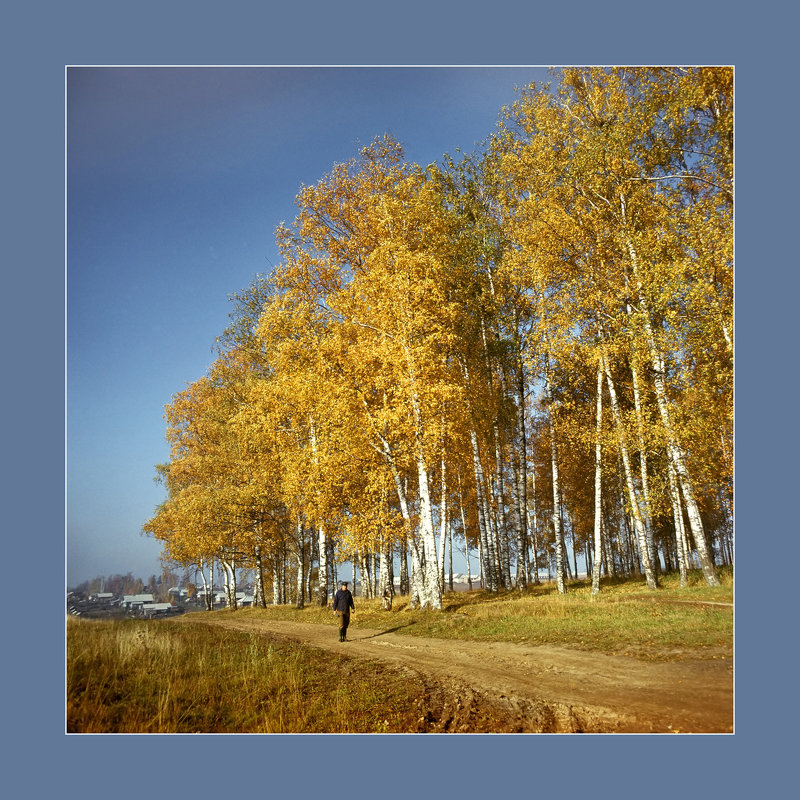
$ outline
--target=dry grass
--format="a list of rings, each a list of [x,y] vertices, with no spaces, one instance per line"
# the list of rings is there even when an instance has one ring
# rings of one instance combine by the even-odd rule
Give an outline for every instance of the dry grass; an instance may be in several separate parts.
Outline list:
[[[373,732],[414,730],[414,701],[421,689],[414,679],[390,669],[371,664],[351,668],[348,659],[303,646],[274,642],[264,636],[217,629],[189,622],[131,620],[95,621],[67,619],[67,731],[72,732],[276,732]]]

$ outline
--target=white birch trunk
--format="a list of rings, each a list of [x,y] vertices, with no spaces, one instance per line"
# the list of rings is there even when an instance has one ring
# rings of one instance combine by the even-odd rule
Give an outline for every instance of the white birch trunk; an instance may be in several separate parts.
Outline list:
[[[381,542],[380,581],[379,588],[380,596],[384,599],[387,592],[389,593],[389,604],[387,610],[391,610],[391,602],[394,595],[394,580],[393,563],[392,546],[387,537],[382,536]]]
[[[231,606],[230,587],[230,582],[227,561],[221,560],[220,564],[221,564],[223,576],[223,587],[226,605],[229,607]]]
[[[516,568],[513,580],[515,587],[523,590],[527,584],[527,518],[521,503],[521,476],[519,468],[519,460],[515,456],[514,473],[514,481],[512,489],[512,498],[514,506],[514,520],[516,536],[516,549],[517,553]]]
[[[453,592],[453,543],[452,524],[448,529],[448,580],[449,591]]]
[[[409,584],[407,547],[405,543],[401,541],[400,546],[400,594],[403,595],[408,594],[410,589]]]
[[[410,576],[407,576],[409,587],[409,608],[416,608],[421,603],[421,595],[420,576],[422,572],[422,566],[406,494],[405,486],[395,461],[388,441],[381,437],[382,452],[390,468],[394,481],[402,516],[406,524],[407,536],[406,546],[411,556],[412,563]],[[403,565],[407,568],[407,564],[403,558]]]
[[[314,565],[318,560],[319,556],[318,551],[318,539],[315,529],[312,524],[309,529],[308,554],[305,561],[305,575],[306,573],[305,586],[306,600],[310,603],[315,602],[315,597],[317,588],[313,581]]]
[[[532,464],[530,472],[531,478],[531,496],[532,510],[526,505],[526,514],[528,518],[528,528],[531,534],[531,542],[533,561],[533,570],[531,578],[534,585],[540,585],[538,566],[538,530],[539,524],[537,503],[536,502],[536,476],[535,469]]]
[[[602,443],[601,439],[602,433],[602,398],[603,376],[602,366],[598,366],[597,379],[596,420],[595,465],[594,507],[594,550],[592,572],[592,595],[597,594],[600,590],[600,583],[602,560]]]
[[[636,282],[648,346],[652,364],[654,385],[657,403],[668,443],[668,451],[676,473],[684,498],[692,534],[707,584],[713,586],[720,584],[712,556],[708,549],[699,508],[697,504],[693,484],[686,463],[685,456],[672,424],[666,388],[666,370],[663,356],[657,345],[652,327],[650,311],[643,290],[639,271],[638,256],[631,238],[627,237],[626,242],[631,260],[632,272]],[[623,223],[627,224],[625,196],[620,195]]]
[[[672,463],[668,464],[669,480],[675,530],[676,546],[681,587],[685,587],[688,582],[689,558],[689,551],[683,518],[683,513],[677,479]]]
[[[657,567],[657,556],[652,527],[652,513],[649,492],[647,461],[647,452],[638,371],[633,364],[631,368],[633,389],[635,414],[636,414],[640,459],[640,468],[643,504],[643,520],[645,528],[645,536],[647,544],[649,557],[654,569]]]
[[[329,584],[330,596],[332,597],[334,593],[333,589],[338,586],[338,567],[337,563],[334,538],[328,535],[327,540],[327,557],[329,580]]]
[[[328,543],[325,525],[320,523],[318,530],[318,545],[319,561],[317,591],[317,604],[322,607],[327,607],[328,599],[332,592],[332,588],[329,580],[328,557]],[[310,416],[309,421],[310,439],[314,463],[318,466],[318,449],[314,419]]]
[[[231,560],[225,560],[221,560],[224,570],[225,589],[227,606],[235,610],[237,607],[235,570],[235,563]]]
[[[486,494],[483,468],[479,452],[476,432],[473,428],[470,432],[475,476],[481,549],[481,574],[483,587],[489,591],[494,592],[499,588],[497,572],[497,566],[494,548],[494,536],[492,531],[491,514]]]
[[[429,606],[440,611],[442,607],[442,594],[440,585],[438,564],[427,468],[420,446],[417,458],[417,468],[419,483],[420,509],[420,524],[422,536],[422,545],[425,559],[423,584],[425,595],[420,597],[423,607]]]
[[[486,536],[486,544],[485,555],[489,569],[488,579],[491,591],[497,591],[503,582],[502,554],[500,540],[499,520],[495,514],[502,513],[502,503],[498,496],[497,483],[497,478],[500,473],[499,465],[495,475],[490,482],[487,476],[484,490],[484,512]],[[481,315],[480,322],[481,336],[486,374],[490,393],[494,392],[492,362],[489,352],[485,320]],[[493,424],[493,430],[495,446],[498,442],[497,429],[497,418]],[[487,271],[491,282],[491,271]]]
[[[422,569],[418,582],[421,591],[420,600],[422,607],[431,607],[438,610],[442,609],[442,589],[440,582],[429,480],[424,444],[425,434],[424,420],[419,395],[413,387],[410,395],[413,417],[419,497],[421,542],[419,555]],[[413,357],[409,348],[405,347],[405,358],[412,387],[418,385],[418,381]]]
[[[198,565],[200,574],[204,589],[204,601],[207,612],[213,610],[213,585],[210,591],[206,578],[204,568],[205,570],[205,562],[201,559]],[[213,583],[213,566],[212,568],[212,585]]]
[[[448,512],[446,462],[443,448],[441,460],[441,485],[440,508],[440,542],[439,546],[440,582],[440,589],[443,594],[445,587],[445,557],[447,538],[447,534],[449,526]]]
[[[417,540],[413,539],[410,544],[411,565],[410,584],[410,599],[409,608],[416,608],[424,605],[424,579],[423,575],[424,571],[421,549]]]
[[[497,510],[497,521],[496,525],[497,533],[497,547],[499,570],[503,587],[509,589],[511,588],[511,580],[510,557],[508,543],[508,525],[505,510],[505,490],[503,476],[499,429],[496,419],[493,426],[493,431],[495,454],[495,475],[493,481],[494,504]]]
[[[549,417],[551,440],[551,461],[553,496],[553,510],[552,519],[555,541],[556,571],[557,589],[560,594],[566,593],[565,574],[565,563],[564,542],[561,517],[561,506],[555,425],[551,407]],[[545,392],[547,399],[551,400],[549,376],[545,380]]]
[[[528,528],[530,532],[532,556],[532,560],[529,565],[528,574],[529,583],[537,586],[540,582],[538,572],[538,535],[534,520],[532,519],[530,510],[527,510]]]
[[[304,608],[305,602],[305,563],[304,532],[304,525],[302,520],[298,518],[296,525],[296,553],[297,565],[296,588],[296,607],[300,609]]]
[[[657,580],[653,570],[646,539],[646,534],[640,511],[639,501],[633,480],[629,455],[626,442],[621,412],[617,398],[615,388],[611,374],[607,356],[603,352],[602,357],[617,434],[619,448],[623,463],[625,481],[629,497],[629,501],[637,541],[648,587],[652,589],[657,589]]]
[[[458,476],[459,500],[459,506],[465,545],[465,556],[467,571],[467,578],[469,590],[472,590],[472,581],[470,564],[469,545],[466,519],[464,509],[462,484],[460,471],[459,467]],[[451,580],[452,578],[452,560],[451,562]],[[451,557],[452,555],[452,547],[451,549]]]
[[[601,527],[603,543],[603,552],[606,574],[611,577],[616,577],[616,564],[613,543],[611,539],[605,519],[601,520]]]
[[[266,603],[263,574],[263,566],[260,545],[256,545],[255,550],[256,580],[254,594],[254,606],[266,607]]]
[[[527,518],[527,441],[525,425],[525,377],[521,354],[521,348],[517,342],[516,387],[517,398],[516,403],[517,441],[514,454],[515,493],[514,497],[517,527],[517,550],[518,554],[516,576],[516,586],[521,589],[527,587],[528,568],[527,559],[528,541]]]
[[[281,558],[280,554],[277,550],[273,555],[273,604],[277,606],[281,604],[283,599],[282,584]]]
[[[552,520],[554,528],[556,564],[556,572],[558,592],[562,594],[566,592],[565,578],[564,543],[561,521],[561,510],[558,463],[554,427],[551,418],[551,461],[553,492],[553,511]]]

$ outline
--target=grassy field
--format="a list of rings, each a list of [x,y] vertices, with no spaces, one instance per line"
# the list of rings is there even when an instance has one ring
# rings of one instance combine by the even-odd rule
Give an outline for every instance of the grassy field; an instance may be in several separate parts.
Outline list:
[[[187,616],[179,620],[67,620],[67,731],[72,732],[404,732],[418,730],[424,686],[413,675],[372,662],[355,664],[346,657],[260,635],[208,626]],[[446,594],[444,612],[409,610],[407,598],[396,598],[392,612],[382,611],[378,600],[366,601],[357,596],[352,625],[409,635],[471,640],[544,643],[663,661],[687,658],[731,658],[733,653],[733,610],[733,576],[723,571],[721,587],[707,588],[699,575],[692,575],[692,585],[680,590],[676,577],[666,576],[659,592],[649,592],[639,579],[604,584],[602,594],[592,597],[588,582],[572,583],[566,596],[559,596],[551,584],[495,595],[478,591]],[[312,606],[301,610],[289,606],[212,612],[217,615],[230,614],[333,624],[331,611]]]
[[[733,648],[733,612],[729,604],[733,602],[733,578],[731,570],[722,570],[720,587],[707,587],[700,572],[691,574],[689,586],[680,589],[677,575],[662,576],[660,589],[655,592],[648,590],[643,579],[628,579],[604,583],[600,594],[592,597],[590,580],[570,583],[567,595],[558,595],[554,584],[543,584],[524,591],[493,594],[480,591],[447,593],[443,613],[408,609],[408,597],[396,598],[391,613],[382,610],[380,601],[356,597],[356,611],[350,623],[356,627],[373,628],[409,635],[484,641],[527,642],[533,644],[551,644],[632,656],[647,660],[732,657]],[[330,622],[332,611],[314,606],[298,609],[291,606],[270,606],[265,609],[247,609],[217,612],[258,615],[304,622]]]
[[[420,685],[404,673],[362,663],[353,668],[349,659],[298,645],[270,641],[267,637],[213,628],[192,621],[78,620],[69,617],[67,629],[67,732],[208,732],[383,732],[415,730]]]

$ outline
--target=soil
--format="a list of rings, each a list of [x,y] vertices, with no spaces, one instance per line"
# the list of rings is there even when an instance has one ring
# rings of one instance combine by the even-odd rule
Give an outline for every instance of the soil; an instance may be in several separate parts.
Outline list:
[[[354,615],[346,643],[339,643],[335,621],[328,625],[197,613],[191,619],[229,628],[257,632],[342,654],[355,659],[367,659],[407,671],[420,680],[426,689],[418,700],[420,732],[452,732],[733,733],[733,661],[729,658],[648,663],[629,656],[603,654],[547,645],[501,642],[479,642],[417,637],[359,627]]]

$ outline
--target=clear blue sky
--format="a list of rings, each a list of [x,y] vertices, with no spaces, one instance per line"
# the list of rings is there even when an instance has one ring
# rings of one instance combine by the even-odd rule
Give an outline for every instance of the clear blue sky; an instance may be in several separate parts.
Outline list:
[[[229,295],[247,286],[257,272],[268,272],[278,259],[273,237],[277,223],[294,218],[294,199],[301,184],[311,184],[376,136],[389,132],[404,145],[408,159],[424,166],[457,149],[470,151],[494,129],[501,107],[513,101],[515,87],[550,78],[546,69],[529,68],[77,68],[67,72],[67,583],[71,586],[99,575],[130,572],[145,579],[160,572],[160,545],[139,532],[165,494],[154,481],[154,465],[168,459],[162,410],[172,395],[203,375],[213,359],[213,342],[228,323]]]

